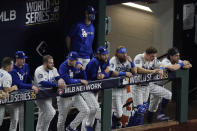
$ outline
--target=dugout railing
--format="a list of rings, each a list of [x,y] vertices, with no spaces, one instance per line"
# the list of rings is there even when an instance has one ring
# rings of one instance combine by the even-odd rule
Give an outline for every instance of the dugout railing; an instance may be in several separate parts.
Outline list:
[[[173,81],[173,88],[176,88],[176,120],[180,123],[182,123],[187,122],[188,118],[188,100],[189,74],[189,70],[184,70],[182,69],[175,72],[168,73],[165,77],[161,79],[161,78],[157,76],[153,76],[151,77],[138,74],[130,78],[120,77],[116,77],[102,80],[92,81],[89,82],[88,86],[84,86],[80,84],[70,85],[64,90],[60,90],[50,89],[40,90],[39,94],[35,95],[34,91],[29,90],[25,90],[18,92],[14,92],[10,94],[8,99],[0,100],[0,104],[6,104],[18,102],[24,102],[24,123],[24,130],[27,131],[34,131],[34,108],[35,104],[34,104],[33,100],[37,99],[41,99],[49,97],[57,97],[55,96],[59,95],[62,97],[68,97],[77,93],[86,91],[107,90],[110,92],[113,87],[129,85],[151,82],[162,81],[170,80]],[[106,101],[101,103],[101,110],[102,108],[101,115],[101,130],[104,131],[109,131],[111,126],[107,124],[112,122],[111,121],[111,107],[112,99],[108,99],[113,97],[109,96],[106,98],[107,97],[102,97],[102,101]],[[108,108],[105,107],[107,106]]]

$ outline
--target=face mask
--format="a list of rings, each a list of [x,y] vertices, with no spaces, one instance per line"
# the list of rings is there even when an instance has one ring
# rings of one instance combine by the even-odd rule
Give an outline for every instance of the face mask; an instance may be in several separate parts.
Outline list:
[[[95,14],[90,14],[88,19],[91,21],[94,21],[95,19]]]

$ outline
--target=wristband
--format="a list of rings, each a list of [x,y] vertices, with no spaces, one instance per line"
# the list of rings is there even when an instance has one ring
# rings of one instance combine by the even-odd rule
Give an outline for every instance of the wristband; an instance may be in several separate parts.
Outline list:
[[[134,62],[132,60],[131,65],[131,67],[134,68],[135,66]]]
[[[183,64],[185,63],[181,62],[179,64],[181,68],[185,65]]]
[[[121,76],[126,76],[126,72],[119,72],[118,75]]]
[[[160,67],[160,69],[164,70],[165,68],[164,67]]]

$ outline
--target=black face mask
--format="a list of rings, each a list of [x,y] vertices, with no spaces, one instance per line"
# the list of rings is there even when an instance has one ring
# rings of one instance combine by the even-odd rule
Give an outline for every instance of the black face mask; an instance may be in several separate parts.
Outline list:
[[[94,21],[95,19],[95,14],[90,14],[88,18],[90,21]]]

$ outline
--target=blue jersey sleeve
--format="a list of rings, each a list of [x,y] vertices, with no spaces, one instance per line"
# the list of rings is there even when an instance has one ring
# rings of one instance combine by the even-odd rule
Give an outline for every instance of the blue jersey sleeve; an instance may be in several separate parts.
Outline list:
[[[91,61],[91,63],[90,61],[86,67],[86,72],[88,81],[89,80],[96,80],[97,78],[98,71],[99,67],[98,68],[99,65],[94,62]]]
[[[3,90],[3,87],[0,86],[0,90]]]
[[[68,36],[72,38],[72,37],[76,35],[78,28],[79,27],[75,24],[74,26],[73,24],[68,34]]]
[[[70,78],[69,73],[68,75],[69,71],[68,73],[68,67],[66,65],[62,64],[61,64],[59,68],[59,73],[61,78],[63,78],[67,85],[68,84],[74,84],[82,82],[79,80],[81,79],[76,79]]]
[[[30,74],[30,69],[28,64],[24,64],[27,65],[25,67],[27,71],[26,77],[24,81],[26,82],[24,83],[32,83],[32,79],[33,80],[31,75]]]
[[[15,71],[11,71],[10,73],[12,77],[12,85],[17,85],[19,89],[32,89],[32,84],[27,84],[22,82],[19,77],[17,73]]]
[[[46,88],[57,87],[59,85],[57,84],[52,82],[46,81],[42,81],[39,83],[42,87]]]

